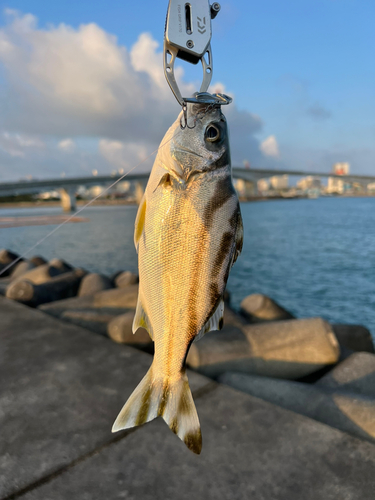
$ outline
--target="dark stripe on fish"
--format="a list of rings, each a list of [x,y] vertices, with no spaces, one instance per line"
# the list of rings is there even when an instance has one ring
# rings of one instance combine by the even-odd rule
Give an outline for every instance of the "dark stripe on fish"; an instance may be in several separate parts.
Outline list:
[[[197,454],[200,454],[202,446],[202,440],[201,431],[202,430],[198,429],[196,431],[187,433],[184,437],[184,442],[188,448],[192,451]]]
[[[150,386],[142,396],[141,405],[136,418],[135,423],[136,426],[141,425],[147,422],[148,413],[151,399],[151,394],[152,390]]]
[[[167,404],[169,393],[169,386],[168,382],[164,382],[163,390],[163,394],[161,399],[158,411],[158,416],[163,416]]]
[[[235,191],[233,187],[231,179],[228,175],[216,182],[216,188],[214,193],[212,197],[207,204],[204,211],[203,216],[203,222],[206,229],[208,230],[211,228],[216,211],[222,207],[232,196],[236,196]]]

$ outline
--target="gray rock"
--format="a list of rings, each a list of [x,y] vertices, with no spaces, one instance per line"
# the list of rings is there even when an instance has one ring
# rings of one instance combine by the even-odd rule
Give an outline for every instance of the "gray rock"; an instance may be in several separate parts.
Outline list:
[[[15,282],[19,280],[27,280],[34,284],[40,284],[44,283],[61,274],[63,274],[61,270],[49,264],[45,264],[37,267],[25,273],[21,276],[19,278],[15,278],[14,281]]]
[[[74,267],[62,259],[56,258],[53,259],[49,261],[49,265],[50,265],[58,269],[62,272],[66,272],[73,271],[74,269]]]
[[[113,288],[111,280],[107,277],[103,275],[96,273],[90,273],[85,276],[81,282],[78,294],[79,297],[96,294],[97,292]]]
[[[291,313],[286,310],[269,297],[261,294],[252,294],[243,299],[241,303],[241,313],[251,322],[273,321],[282,320],[293,319],[294,317]]]
[[[108,325],[112,320],[118,316],[118,310],[114,309],[103,308],[101,309],[73,309],[62,311],[59,317],[63,320],[85,328],[96,333],[107,336],[107,331]],[[134,316],[134,311],[132,313]]]
[[[292,379],[297,379],[315,372],[327,365],[336,363],[339,357],[339,349],[337,341],[329,324],[320,318],[303,319],[250,325],[237,325],[223,328],[222,332],[212,332],[208,334],[201,340],[192,344],[187,360],[188,365],[208,376],[215,377],[226,371],[238,371],[273,377]]]
[[[77,270],[68,273],[64,273],[45,282],[37,285],[27,280],[22,279],[14,281],[7,288],[6,297],[32,307],[36,307],[42,304],[59,300],[70,297],[74,297],[77,293],[78,288],[83,275],[82,270]]]
[[[133,310],[121,315],[116,317],[108,324],[107,331],[109,337],[117,343],[121,343],[133,345],[140,344],[148,344],[153,343],[147,331],[140,327],[134,335],[132,331],[132,326],[134,318],[135,311]]]
[[[361,325],[333,324],[332,325],[333,330],[340,345],[340,347],[345,348],[351,351],[360,351],[374,353],[374,346],[370,331]]]
[[[28,260],[32,263],[37,267],[48,263],[48,261],[42,257],[37,255],[32,257]]]
[[[8,269],[7,270],[8,265],[15,261],[17,258],[20,261],[24,260],[20,258],[19,259],[19,255],[8,250],[4,249],[3,249],[1,250],[0,251],[0,266],[1,278],[7,277],[11,274],[13,267],[13,266]]]
[[[124,271],[117,275],[114,281],[116,287],[121,288],[128,287],[126,286],[137,284],[139,281],[139,276],[129,271]]]
[[[264,377],[253,376],[246,374],[227,372],[219,377],[218,381],[257,397],[297,413],[301,414],[355,436],[375,443],[375,401],[368,398],[335,392],[326,391],[313,385]]]
[[[348,358],[336,366],[327,374],[318,381],[315,385],[328,389],[340,390],[367,396],[375,399],[375,355],[370,353],[360,352],[353,354]]]
[[[40,305],[41,310],[56,317],[60,317],[65,311],[72,310],[86,310],[91,309],[104,311],[104,309],[109,311],[112,309],[118,315],[125,313],[130,309],[135,309],[137,303],[138,289],[138,285],[132,285],[126,288],[107,290],[98,293],[92,296],[76,297],[69,299],[57,301],[49,304]]]
[[[12,280],[16,279],[23,275],[27,272],[35,268],[36,266],[32,263],[29,261],[22,261],[18,263],[9,271],[11,271],[10,275]]]
[[[0,264],[8,265],[9,264],[20,257],[19,255],[9,250],[5,249],[1,249],[0,252]]]
[[[121,288],[99,292],[93,296],[93,303],[94,307],[114,307],[135,308],[137,304],[138,294],[138,285],[134,284],[129,286],[125,288]]]

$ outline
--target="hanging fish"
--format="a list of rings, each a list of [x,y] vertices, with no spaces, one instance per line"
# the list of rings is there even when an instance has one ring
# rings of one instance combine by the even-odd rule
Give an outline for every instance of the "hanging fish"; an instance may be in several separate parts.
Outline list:
[[[219,105],[209,109],[201,104],[188,104],[189,120],[194,117],[195,127],[181,129],[182,114],[167,132],[158,153],[136,218],[134,239],[139,259],[139,274],[140,278],[138,302],[132,332],[143,326],[154,340],[155,352],[152,365],[119,414],[113,426],[113,432],[143,424],[161,416],[173,431],[195,453],[200,454],[202,443],[200,425],[186,374],[185,362],[191,343],[210,331],[222,329],[224,307],[223,296],[229,272],[242,249],[243,231],[239,202],[232,183],[228,132],[226,120]]]

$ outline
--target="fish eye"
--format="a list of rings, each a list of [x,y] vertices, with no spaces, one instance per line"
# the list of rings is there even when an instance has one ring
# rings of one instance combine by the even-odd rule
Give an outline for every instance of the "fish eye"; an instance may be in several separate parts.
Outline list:
[[[216,142],[220,137],[220,132],[219,128],[212,124],[208,126],[205,133],[206,139],[209,142]]]

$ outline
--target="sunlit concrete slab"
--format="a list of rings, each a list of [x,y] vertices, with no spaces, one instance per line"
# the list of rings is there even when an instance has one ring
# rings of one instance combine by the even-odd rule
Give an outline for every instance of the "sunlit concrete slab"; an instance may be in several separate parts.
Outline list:
[[[216,390],[207,393],[196,401],[203,434],[203,450],[200,456],[192,454],[178,438],[172,434],[162,421],[155,421],[126,436],[120,441],[66,470],[56,477],[26,493],[22,498],[26,500],[69,500],[73,498],[96,500],[109,499],[162,500],[222,500],[373,500],[375,488],[374,468],[375,464],[375,446],[356,439],[322,424],[220,385]]]
[[[151,356],[126,346],[115,344],[110,340],[79,327],[59,321],[42,312],[0,297],[0,499],[6,498],[11,494],[19,491],[78,459],[117,439],[118,435],[111,434],[111,427],[121,407],[151,365]],[[192,372],[189,377],[193,392],[207,385],[211,386],[213,382]]]

